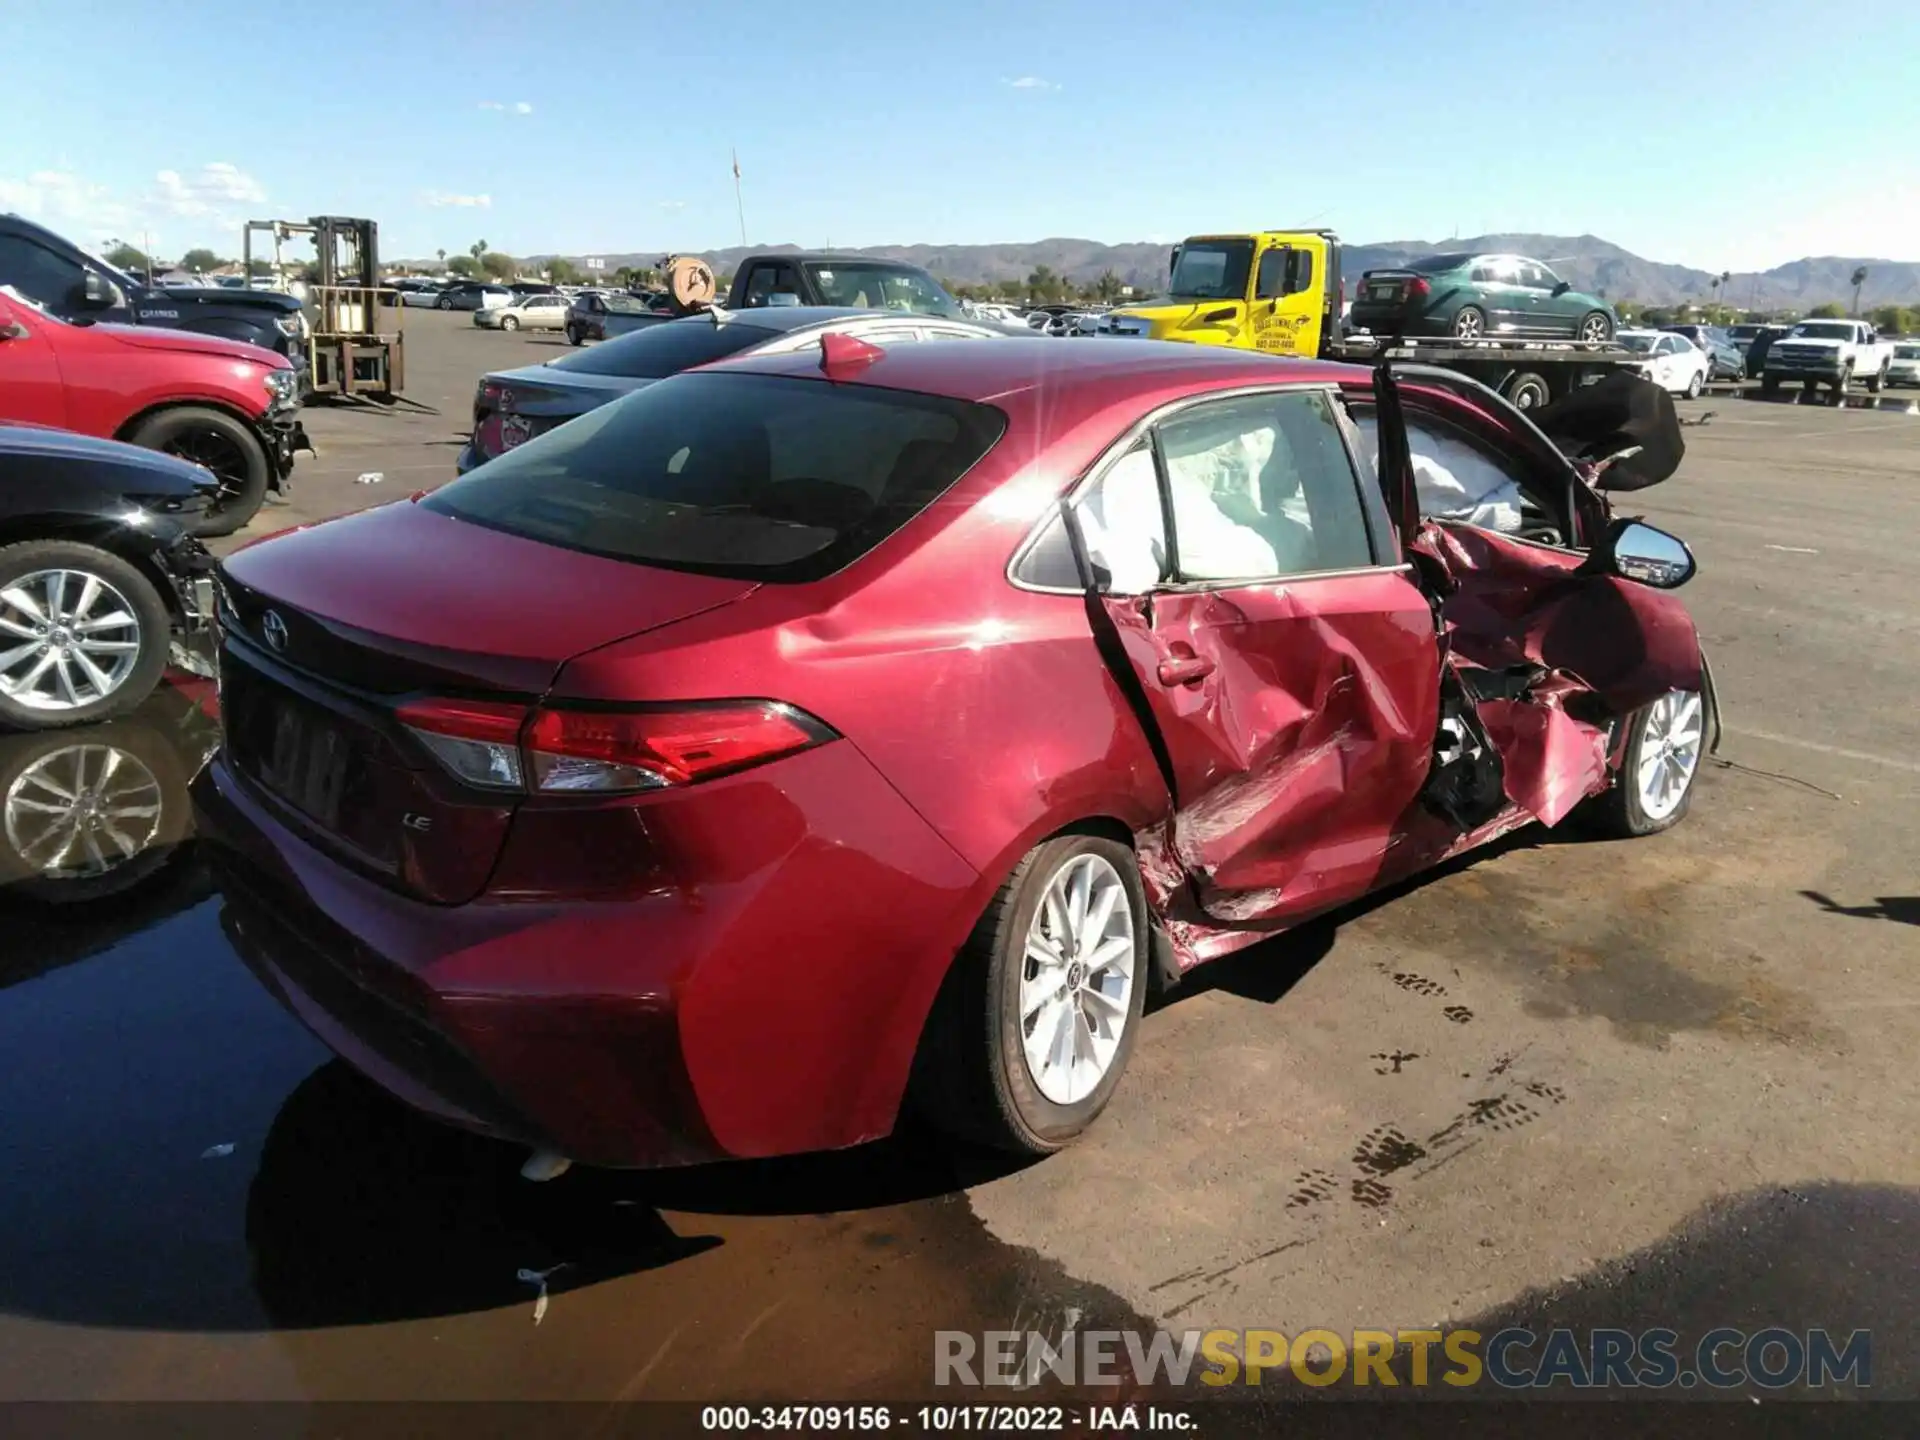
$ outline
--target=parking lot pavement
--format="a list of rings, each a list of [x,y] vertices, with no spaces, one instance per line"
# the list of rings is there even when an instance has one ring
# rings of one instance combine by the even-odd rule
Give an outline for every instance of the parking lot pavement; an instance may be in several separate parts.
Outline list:
[[[470,429],[473,395],[479,379],[488,371],[538,363],[568,353],[571,347],[558,333],[523,331],[508,333],[474,326],[471,313],[408,309],[402,317],[406,381],[400,402],[390,405],[358,400],[323,400],[306,406],[301,416],[317,453],[297,456],[290,502],[273,496],[246,531],[213,547],[223,551],[280,528],[386,502],[453,478],[455,461]],[[360,484],[361,475],[380,474],[378,483]]]
[[[513,1178],[519,1155],[438,1129],[367,1092],[279,1012],[236,962],[190,847],[174,851],[125,895],[59,911],[13,906],[0,927],[0,1397],[843,1398],[928,1392],[933,1330],[1125,1326],[1403,1329],[1446,1322],[1870,1328],[1876,1395],[1918,1394],[1920,1159],[1909,1125],[1920,1098],[1920,895],[1914,872],[1920,775],[1920,416],[1718,398],[1687,404],[1689,455],[1676,479],[1625,504],[1691,541],[1702,569],[1688,592],[1724,697],[1726,765],[1705,773],[1687,823],[1653,840],[1603,844],[1532,830],[1468,864],[1225,961],[1152,1013],[1113,1108],[1079,1147],[1018,1172],[912,1136],[843,1155],[651,1175],[573,1173],[539,1188]],[[394,495],[397,476],[449,469],[461,413],[480,369],[549,354],[537,337],[475,333],[457,317],[408,314],[410,374],[440,415],[316,411],[323,463],[303,465],[294,508],[310,514]],[[121,728],[128,749],[164,766],[157,712]],[[0,790],[47,742],[0,741]]]

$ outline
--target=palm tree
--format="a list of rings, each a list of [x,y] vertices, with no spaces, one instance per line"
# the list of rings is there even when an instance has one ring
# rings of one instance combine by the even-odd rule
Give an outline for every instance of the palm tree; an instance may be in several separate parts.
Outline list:
[[[1860,293],[1868,274],[1868,269],[1865,265],[1856,268],[1851,277],[1851,281],[1854,291],[1853,315],[1858,318],[1860,311]]]
[[[446,251],[444,248],[439,248],[436,252],[438,260],[442,269],[445,267]]]
[[[477,261],[485,254],[489,247],[487,241],[480,239],[473,244],[469,250],[470,255]]]

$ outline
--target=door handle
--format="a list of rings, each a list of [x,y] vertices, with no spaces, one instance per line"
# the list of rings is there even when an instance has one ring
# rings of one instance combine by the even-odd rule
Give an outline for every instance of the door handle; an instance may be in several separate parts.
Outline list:
[[[1204,656],[1190,654],[1161,660],[1157,672],[1160,682],[1167,686],[1196,684],[1214,671],[1216,666],[1212,659]]]

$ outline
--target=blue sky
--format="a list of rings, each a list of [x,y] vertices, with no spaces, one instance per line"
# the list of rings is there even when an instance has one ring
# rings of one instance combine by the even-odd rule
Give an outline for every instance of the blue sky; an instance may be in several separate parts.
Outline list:
[[[1015,242],[1065,234],[1113,242],[1311,222],[1359,242],[1518,230],[1605,236],[1649,258],[1737,270],[1830,253],[1920,260],[1920,5],[1867,0],[1836,9],[1791,0],[1422,4],[1212,0],[1160,7],[1072,0],[686,4],[397,0],[288,7],[206,0],[183,6],[5,0],[6,100],[0,111],[0,207],[31,214],[86,244],[146,232],[164,257],[201,243],[234,254],[241,219],[327,213],[374,216],[389,257],[463,250],[479,237],[510,253],[706,248],[740,241],[729,155],[737,146],[752,243]],[[355,111],[365,97],[386,99],[371,125]]]

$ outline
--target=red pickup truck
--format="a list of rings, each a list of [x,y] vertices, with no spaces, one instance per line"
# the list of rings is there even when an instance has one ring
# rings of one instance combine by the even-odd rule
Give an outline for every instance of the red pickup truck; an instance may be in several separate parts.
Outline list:
[[[0,291],[0,421],[54,426],[167,452],[203,466],[220,481],[220,494],[194,531],[203,536],[229,534],[245,525],[259,508],[269,487],[283,488],[292,468],[295,449],[312,449],[298,420],[299,388],[297,373],[282,355],[251,344],[156,326],[69,325],[11,294]]]

